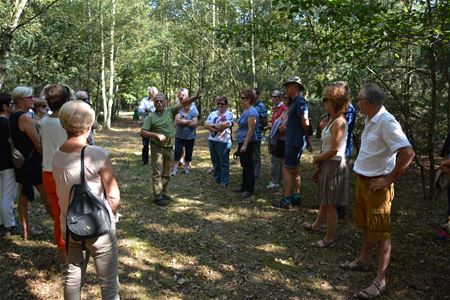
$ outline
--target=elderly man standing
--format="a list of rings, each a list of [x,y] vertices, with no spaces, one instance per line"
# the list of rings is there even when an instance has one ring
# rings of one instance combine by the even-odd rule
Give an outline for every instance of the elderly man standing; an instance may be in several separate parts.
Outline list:
[[[363,244],[359,257],[352,261],[339,265],[342,269],[350,271],[370,271],[369,261],[371,249],[376,245],[378,257],[378,269],[376,278],[368,287],[357,294],[358,298],[367,299],[377,297],[386,289],[386,274],[390,258],[391,248],[391,229],[390,212],[394,194],[394,183],[404,172],[410,164],[415,154],[400,125],[393,115],[389,113],[383,105],[385,95],[377,84],[365,84],[358,94],[356,104],[359,109],[366,117],[364,130],[362,134],[360,150],[354,166],[357,176],[355,206],[355,225],[363,231]]]
[[[275,122],[287,108],[283,101],[283,93],[278,90],[274,90],[271,96],[273,104],[271,122],[269,126],[271,129]],[[281,158],[277,157],[278,156],[271,154],[271,180],[266,187],[267,189],[278,188],[281,178],[281,174],[282,170],[281,165]],[[276,141],[271,141],[271,143],[276,143]]]
[[[284,84],[285,88],[285,93],[288,98],[288,108],[289,110],[285,133],[285,154],[283,172],[283,181],[284,195],[283,199],[271,201],[273,206],[285,209],[291,209],[293,205],[300,206],[301,201],[300,190],[301,179],[299,171],[300,158],[306,146],[312,152],[310,137],[308,134],[309,121],[308,114],[309,110],[306,100],[302,95],[304,87],[299,77],[292,77]]]
[[[171,107],[166,109],[167,103],[166,96],[160,93],[156,95],[154,100],[155,108],[155,112],[151,113],[144,121],[140,134],[142,138],[151,139],[151,158],[153,173],[153,184],[154,198],[156,205],[165,206],[170,203],[170,198],[166,193],[167,187],[170,180],[170,173],[173,160],[174,130],[174,125],[175,117],[181,108],[190,104],[201,97],[200,92],[195,96],[185,99],[181,102]]]
[[[158,90],[155,86],[152,86],[148,87],[148,96],[143,98],[140,103],[138,107],[138,111],[142,124],[144,120],[149,114],[150,113],[155,111],[154,101],[154,97],[158,94]],[[149,139],[145,138],[142,138],[142,146],[143,144],[142,153],[142,165],[146,165],[148,164],[149,156]]]

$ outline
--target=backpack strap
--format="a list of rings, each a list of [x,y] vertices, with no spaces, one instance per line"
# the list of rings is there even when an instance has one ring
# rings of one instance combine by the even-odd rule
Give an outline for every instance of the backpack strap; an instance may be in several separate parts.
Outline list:
[[[84,154],[85,148],[89,145],[87,145],[83,147],[81,151],[81,155],[80,159],[81,161],[81,166],[80,177],[81,181],[80,182],[81,184],[85,184],[86,182],[85,177],[84,160]]]

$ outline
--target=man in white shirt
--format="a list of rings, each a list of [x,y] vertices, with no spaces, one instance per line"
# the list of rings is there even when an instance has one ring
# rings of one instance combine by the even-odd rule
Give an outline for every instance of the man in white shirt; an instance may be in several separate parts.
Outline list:
[[[138,107],[138,112],[140,116],[141,122],[143,124],[144,120],[149,114],[150,113],[155,111],[154,101],[154,97],[158,94],[158,90],[157,88],[153,86],[149,86],[148,89],[148,96],[143,98],[140,103]],[[147,165],[149,160],[149,141],[151,141],[147,138],[142,138],[142,146],[143,144],[142,153],[142,165]]]
[[[342,269],[352,271],[370,271],[369,261],[371,249],[376,245],[378,257],[378,267],[377,276],[370,286],[358,293],[357,297],[365,299],[377,297],[386,289],[386,273],[390,258],[391,248],[391,230],[390,213],[391,205],[394,195],[394,183],[404,172],[410,164],[415,154],[408,140],[401,127],[392,114],[387,111],[383,105],[385,96],[382,90],[375,84],[366,84],[359,92],[356,100],[356,104],[361,112],[366,116],[364,130],[362,134],[360,150],[353,169],[357,174],[355,206],[355,225],[363,231],[363,244],[359,257],[352,261],[339,265]]]

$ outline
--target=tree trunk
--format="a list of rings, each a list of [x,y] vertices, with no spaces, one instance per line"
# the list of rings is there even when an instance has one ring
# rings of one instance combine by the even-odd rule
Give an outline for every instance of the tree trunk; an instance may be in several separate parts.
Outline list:
[[[27,3],[27,0],[15,0],[10,17],[6,24],[5,29],[0,36],[2,37],[0,49],[0,89],[2,88],[6,75],[6,67],[9,57],[14,32],[19,24],[19,20]]]
[[[115,21],[115,15],[116,5],[115,0],[112,0],[111,7],[111,18],[110,37],[111,41],[110,54],[110,84],[109,88],[108,111],[108,116],[106,124],[107,129],[110,129],[111,127],[112,112],[112,108],[114,100],[114,77],[115,73],[114,72],[115,68],[114,61],[114,49],[115,43],[114,43]]]
[[[436,130],[435,128],[436,124],[437,102],[437,95],[436,60],[436,56],[433,48],[433,44],[430,40],[429,47],[427,50],[428,58],[428,62],[430,71],[431,89],[431,99],[429,117],[427,140],[427,150],[430,164],[429,175],[429,187],[429,198],[430,200],[434,198],[435,190],[434,186],[435,176],[435,172],[434,141]],[[431,0],[427,0],[429,29],[432,30],[433,28],[433,13],[432,9]]]
[[[254,14],[254,0],[250,0],[250,7],[251,11],[250,12],[251,32],[251,56],[252,74],[253,86],[257,88],[256,72],[256,68],[255,39],[255,33]]]
[[[87,77],[86,84],[85,88],[88,93],[91,94],[93,89],[90,88],[92,82],[93,82],[92,78],[93,74],[93,35],[92,26],[93,28],[92,20],[93,22],[92,16],[91,1],[87,1],[88,23],[88,51],[87,72]],[[93,103],[94,105],[95,107],[95,103]]]
[[[100,6],[100,37],[101,59],[101,94],[103,106],[103,123],[106,127],[107,125],[108,114],[107,103],[106,89],[105,70],[105,58],[104,39],[103,6],[103,0],[99,0]]]

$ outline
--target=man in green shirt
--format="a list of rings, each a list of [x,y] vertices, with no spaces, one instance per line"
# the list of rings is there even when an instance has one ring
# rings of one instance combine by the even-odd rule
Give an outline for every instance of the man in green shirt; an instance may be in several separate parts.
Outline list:
[[[161,206],[167,206],[170,202],[170,197],[166,195],[166,191],[170,178],[170,174],[173,158],[174,131],[174,124],[175,116],[182,107],[189,105],[194,101],[202,97],[200,93],[195,96],[185,99],[181,102],[173,106],[166,109],[167,101],[165,94],[159,93],[154,98],[155,111],[147,116],[144,121],[140,134],[141,137],[151,139],[151,160],[153,172],[153,183],[154,199],[156,203]]]

